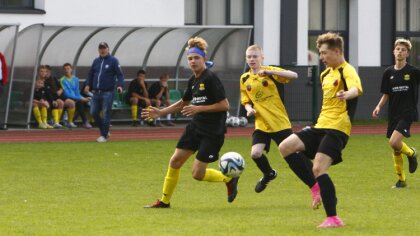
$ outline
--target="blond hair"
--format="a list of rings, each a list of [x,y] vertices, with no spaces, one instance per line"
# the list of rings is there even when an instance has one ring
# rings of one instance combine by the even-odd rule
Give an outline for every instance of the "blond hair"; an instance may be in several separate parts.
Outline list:
[[[318,36],[318,37],[316,42],[318,50],[323,44],[327,44],[328,48],[328,49],[332,49],[337,48],[341,50],[341,52],[344,52],[344,42],[343,38],[337,33],[329,32],[324,34]]]
[[[206,55],[207,53],[207,51],[206,50],[208,46],[207,42],[204,39],[200,37],[189,38],[187,45],[188,44],[187,48],[185,49],[187,50],[194,47],[201,49]]]
[[[412,47],[411,42],[409,40],[405,39],[404,39],[400,38],[402,39],[397,39],[394,44],[394,48],[399,45],[402,45],[406,47],[408,51],[410,51]]]
[[[260,51],[263,55],[263,50],[259,45],[255,44],[251,45],[247,48],[246,52],[247,51],[249,50]]]

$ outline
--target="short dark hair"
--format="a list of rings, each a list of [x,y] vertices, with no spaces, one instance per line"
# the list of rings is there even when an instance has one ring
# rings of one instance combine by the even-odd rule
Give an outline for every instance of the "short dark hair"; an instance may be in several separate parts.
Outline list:
[[[65,63],[64,65],[63,63],[63,68],[67,66],[70,66],[72,69],[73,66],[69,63]]]
[[[137,76],[141,74],[146,75],[146,71],[142,69],[139,69],[137,72]]]

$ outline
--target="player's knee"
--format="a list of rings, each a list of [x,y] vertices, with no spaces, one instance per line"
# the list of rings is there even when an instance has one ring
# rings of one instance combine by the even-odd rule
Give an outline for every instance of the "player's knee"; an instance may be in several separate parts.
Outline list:
[[[288,144],[290,143],[284,142],[283,142],[279,144],[278,149],[282,156],[285,157],[289,155],[294,152],[292,149],[291,145]]]
[[[263,150],[253,150],[252,149],[251,154],[252,159],[257,159],[261,157],[263,153]]]
[[[390,139],[389,142],[389,144],[393,150],[398,151],[401,149],[401,145],[399,141]]]

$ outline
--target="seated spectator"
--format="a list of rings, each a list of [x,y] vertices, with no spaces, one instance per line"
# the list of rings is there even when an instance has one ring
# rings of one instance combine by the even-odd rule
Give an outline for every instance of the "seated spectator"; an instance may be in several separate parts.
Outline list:
[[[61,128],[62,126],[59,122],[61,118],[63,112],[64,106],[64,102],[62,98],[62,93],[63,91],[58,81],[55,77],[52,76],[51,67],[47,65],[41,65],[38,70],[38,78],[44,80],[44,85],[51,95],[48,102],[49,102],[53,119],[53,127],[56,128]]]
[[[68,63],[63,64],[64,74],[60,80],[60,84],[63,90],[63,96],[65,105],[68,109],[68,127],[73,128],[77,127],[73,122],[76,108],[81,118],[83,123],[83,127],[88,129],[92,128],[92,127],[88,120],[84,111],[84,104],[88,103],[91,99],[81,96],[79,88],[79,79],[72,74],[72,64]]]
[[[50,96],[49,91],[45,88],[43,79],[38,78],[36,81],[35,85],[34,98],[33,96],[32,108],[33,114],[35,118],[38,123],[38,127],[42,129],[54,128],[52,127],[54,126],[50,126],[47,122],[48,111],[47,111],[50,106],[49,102],[48,101]]]
[[[144,70],[140,69],[137,73],[137,77],[131,81],[128,90],[127,94],[125,99],[127,103],[131,104],[132,124],[133,126],[137,126],[139,125],[138,118],[138,107],[143,108],[150,106],[151,106],[151,103],[149,97],[147,88],[147,84],[145,81],[145,77],[146,73]],[[151,125],[154,123],[149,123],[147,124]]]
[[[160,76],[159,81],[156,82],[151,85],[148,90],[150,100],[152,105],[159,108],[161,106],[165,106],[167,107],[171,105],[170,102],[169,92],[168,85],[169,76],[166,72]],[[167,114],[167,121],[165,124],[169,126],[174,126],[175,124],[171,122],[171,114]],[[163,126],[160,122],[160,118],[157,118],[157,121],[156,125],[159,126]]]

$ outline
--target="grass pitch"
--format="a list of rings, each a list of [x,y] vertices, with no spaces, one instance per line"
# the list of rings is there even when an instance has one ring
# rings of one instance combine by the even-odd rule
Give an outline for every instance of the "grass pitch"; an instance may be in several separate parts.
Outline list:
[[[181,170],[181,178],[172,200],[170,209],[144,209],[143,207],[160,197],[164,175],[176,141],[115,141],[101,144],[92,142],[62,143],[0,144],[0,235],[313,235],[317,234],[328,235],[417,235],[420,230],[420,171],[409,175],[406,158],[405,162],[408,187],[404,189],[391,189],[392,185],[396,182],[390,148],[384,135],[355,136],[351,137],[344,153],[344,162],[331,168],[330,174],[336,186],[338,201],[338,213],[347,225],[343,228],[333,229],[319,229],[315,227],[325,219],[324,208],[314,211],[310,208],[311,202],[310,192],[294,175],[273,145],[269,157],[273,167],[279,171],[279,176],[260,194],[254,192],[255,183],[262,176],[250,158],[250,138],[236,138],[226,139],[222,152],[237,151],[245,157],[247,166],[239,182],[239,193],[234,203],[228,203],[224,184],[201,182],[191,179],[191,158]],[[406,142],[412,145],[420,144],[420,136],[415,135]],[[217,168],[216,162],[210,166]]]

